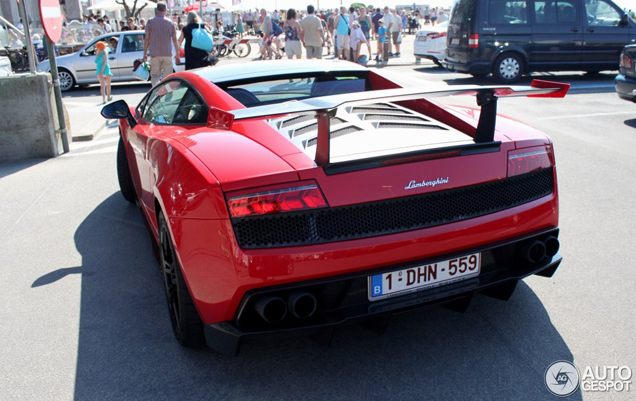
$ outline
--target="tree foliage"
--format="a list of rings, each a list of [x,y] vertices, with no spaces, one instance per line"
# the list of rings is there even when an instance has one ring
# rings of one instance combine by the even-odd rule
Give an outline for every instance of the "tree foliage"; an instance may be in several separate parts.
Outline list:
[[[357,9],[360,8],[366,8],[366,5],[364,3],[357,2],[353,3],[349,6]]]

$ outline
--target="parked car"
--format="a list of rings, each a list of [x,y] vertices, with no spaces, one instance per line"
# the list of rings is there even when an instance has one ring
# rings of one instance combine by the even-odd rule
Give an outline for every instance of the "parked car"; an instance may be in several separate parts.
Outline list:
[[[145,31],[126,31],[102,35],[92,40],[78,52],[56,58],[61,91],[69,91],[76,85],[85,85],[99,83],[96,74],[95,53],[95,45],[99,40],[111,45],[113,38],[117,41],[115,49],[109,49],[109,63],[113,74],[112,81],[116,82],[137,80],[133,75],[133,65],[135,60],[143,58],[143,51]],[[50,62],[46,60],[38,64],[38,70],[45,72],[50,72]],[[177,65],[173,64],[174,71],[184,71],[183,59],[181,64]]]
[[[636,43],[636,27],[624,11],[610,0],[456,0],[449,23],[445,64],[449,70],[467,73],[477,76],[485,76],[491,73],[497,81],[509,83],[516,82],[524,74],[536,71],[581,71],[596,72],[604,70],[617,70],[620,52],[625,45]]]
[[[620,98],[631,101],[636,101],[636,45],[631,45],[625,47],[620,57],[620,64],[619,75],[616,76],[615,81],[616,92]]]
[[[151,90],[135,108],[120,100],[104,106],[102,116],[119,119],[120,141],[116,160],[121,193],[127,201],[137,203],[150,228],[160,261],[174,334],[181,345],[195,347],[205,341],[211,347],[227,354],[236,354],[243,340],[259,337],[307,334],[322,335],[328,342],[335,327],[349,321],[373,320],[385,325],[391,313],[440,304],[463,310],[477,291],[507,300],[520,279],[533,274],[551,277],[561,262],[559,247],[557,176],[552,142],[547,136],[521,122],[496,116],[496,99],[511,96],[563,97],[570,85],[536,80],[531,86],[462,86],[406,89],[371,70],[343,61],[286,60],[198,69],[173,74]],[[469,107],[449,107],[431,100],[436,96],[477,95],[482,114]]]
[[[444,22],[433,26],[425,26],[423,30],[417,30],[414,45],[414,54],[417,59],[425,58],[429,59],[438,65],[442,65],[439,62],[445,58],[446,42],[448,22]]]

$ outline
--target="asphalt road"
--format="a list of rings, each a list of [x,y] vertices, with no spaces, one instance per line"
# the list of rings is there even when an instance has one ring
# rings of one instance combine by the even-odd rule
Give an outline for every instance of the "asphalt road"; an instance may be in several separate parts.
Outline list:
[[[559,179],[563,263],[553,278],[528,277],[507,303],[478,295],[464,315],[439,308],[415,311],[393,317],[386,333],[380,335],[356,325],[339,330],[330,349],[304,338],[247,344],[238,358],[223,357],[211,351],[182,349],[173,339],[160,276],[140,214],[119,195],[115,168],[116,128],[107,129],[91,142],[72,144],[72,152],[56,159],[0,163],[0,311],[0,400],[69,399],[91,400],[134,399],[400,399],[541,400],[553,398],[543,385],[546,368],[556,360],[572,361],[581,369],[586,366],[627,365],[636,371],[634,288],[635,204],[636,105],[620,100],[610,91],[612,75],[558,74],[558,79],[576,84],[573,94],[563,99],[506,99],[499,102],[499,112],[535,126],[554,138]],[[442,71],[431,65],[385,68],[383,72],[409,84],[492,83]],[[571,399],[612,400],[636,398],[632,392],[576,392]],[[67,100],[98,104],[101,100],[95,86],[69,93]],[[139,100],[147,85],[115,85],[115,97]],[[474,105],[474,98],[447,98],[445,102]]]

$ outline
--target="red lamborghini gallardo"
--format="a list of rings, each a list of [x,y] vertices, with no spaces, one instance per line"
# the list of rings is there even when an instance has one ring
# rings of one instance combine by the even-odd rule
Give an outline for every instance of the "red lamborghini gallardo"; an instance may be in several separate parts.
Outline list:
[[[152,89],[136,107],[130,108],[122,100],[103,107],[102,116],[121,120],[117,167],[121,191],[126,200],[138,203],[156,241],[175,338],[184,346],[207,345],[224,353],[236,354],[243,340],[259,337],[311,334],[329,341],[336,326],[353,321],[385,326],[392,313],[439,304],[462,311],[477,291],[507,300],[519,279],[534,274],[551,277],[561,262],[559,247],[557,179],[552,141],[538,130],[496,114],[497,99],[509,96],[563,97],[569,85],[535,80],[531,86],[457,86],[438,89],[404,88],[365,68],[343,61],[295,61],[222,66],[173,74]],[[450,107],[433,100],[448,95],[475,95],[478,108]]]

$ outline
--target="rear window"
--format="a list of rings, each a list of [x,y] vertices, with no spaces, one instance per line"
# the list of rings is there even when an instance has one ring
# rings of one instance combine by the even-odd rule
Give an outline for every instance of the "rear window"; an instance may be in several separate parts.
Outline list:
[[[495,0],[489,0],[489,8],[488,17],[490,25],[506,25],[527,24],[527,10],[525,1]]]
[[[452,24],[461,25],[462,23],[471,21],[473,19],[474,15],[475,0],[456,0],[451,14],[450,23]]]
[[[229,84],[223,88],[229,94],[245,106],[250,107],[283,102],[293,100],[301,100],[313,97],[325,96],[358,92],[364,92],[366,88],[366,79],[355,76],[337,76],[327,78],[305,77],[280,79],[239,84]]]

